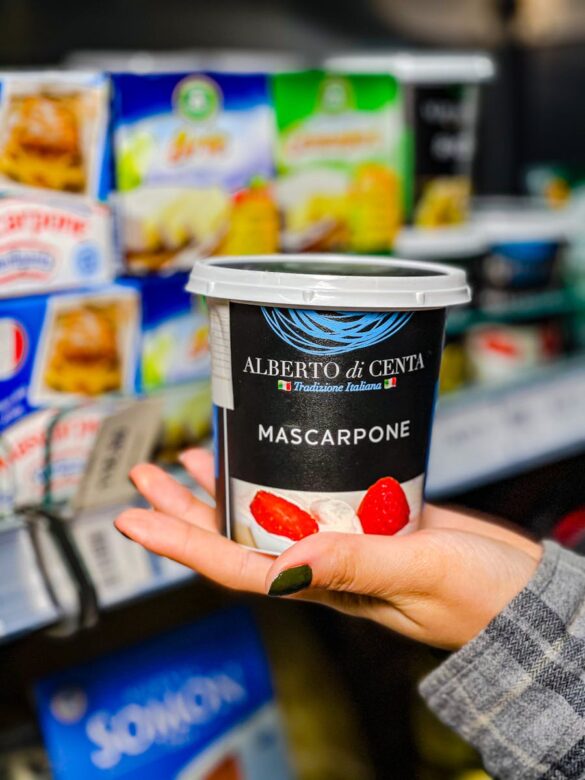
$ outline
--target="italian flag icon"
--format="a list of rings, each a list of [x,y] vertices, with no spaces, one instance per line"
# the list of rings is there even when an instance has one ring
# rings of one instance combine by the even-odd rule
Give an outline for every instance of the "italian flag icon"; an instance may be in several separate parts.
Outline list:
[[[282,380],[278,380],[278,390],[280,391],[291,392],[292,388],[292,383],[289,381]]]
[[[383,385],[385,390],[390,389],[396,387],[397,383],[397,378],[395,377],[384,378],[384,385]]]

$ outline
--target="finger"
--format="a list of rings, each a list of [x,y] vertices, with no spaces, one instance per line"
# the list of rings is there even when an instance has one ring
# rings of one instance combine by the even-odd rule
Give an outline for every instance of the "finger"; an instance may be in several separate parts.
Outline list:
[[[134,467],[130,472],[130,478],[138,490],[154,508],[165,514],[171,515],[208,530],[217,530],[218,526],[215,510],[194,496],[188,488],[182,485],[161,469],[151,464],[141,464]]]
[[[154,553],[177,561],[216,582],[229,588],[259,593],[264,592],[267,572],[273,559],[251,552],[222,536],[199,527],[182,519],[151,510],[129,509],[122,513],[115,521],[116,528],[122,533]]]
[[[481,536],[506,543],[533,556],[540,556],[540,544],[530,536],[525,530],[498,518],[489,517],[470,510],[462,511],[447,507],[440,507],[433,505],[426,505],[421,520],[421,528],[434,529],[455,530],[475,533]]]
[[[409,570],[413,565],[411,547],[407,542],[408,537],[392,538],[372,535],[332,533],[328,532],[310,536],[298,542],[282,554],[272,564],[267,572],[265,588],[270,595],[290,595],[308,587],[345,592],[385,599],[400,591],[403,582],[410,577]]]
[[[185,451],[179,455],[178,459],[188,472],[195,480],[212,498],[215,497],[214,453],[201,448],[194,448]]]

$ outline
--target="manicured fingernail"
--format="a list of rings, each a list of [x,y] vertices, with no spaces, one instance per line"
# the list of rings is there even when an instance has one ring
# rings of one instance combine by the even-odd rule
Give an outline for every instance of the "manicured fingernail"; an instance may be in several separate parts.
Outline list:
[[[268,595],[281,597],[296,593],[310,586],[312,579],[312,569],[307,565],[302,565],[287,569],[282,572],[274,579],[269,588]]]

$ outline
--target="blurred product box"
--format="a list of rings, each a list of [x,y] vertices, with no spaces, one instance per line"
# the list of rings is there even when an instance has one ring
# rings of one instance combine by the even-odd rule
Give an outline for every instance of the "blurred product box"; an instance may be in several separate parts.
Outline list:
[[[127,269],[142,271],[173,267],[190,268],[196,258],[216,254],[274,253],[278,243],[278,216],[271,189],[273,170],[272,149],[273,115],[266,76],[249,74],[160,73],[156,74],[114,74],[112,123],[117,191],[112,197],[122,258]]]
[[[548,318],[541,321],[532,321],[519,324],[490,324],[474,326],[465,334],[465,349],[470,373],[473,380],[480,385],[490,385],[502,383],[520,378],[531,370],[550,362],[562,355],[564,347],[564,334],[561,318]]]
[[[0,72],[0,190],[12,193],[58,193],[78,196],[105,202],[109,193],[110,183],[108,136],[108,117],[109,83],[106,74],[42,71],[38,72]]]
[[[36,688],[37,706],[54,780],[96,780],[103,777],[148,780],[284,780],[292,779],[281,722],[274,698],[267,659],[255,627],[245,610],[229,610],[76,668],[72,668],[39,683]]]
[[[107,128],[108,124],[109,84],[104,74],[47,72],[0,73],[0,296],[35,293],[55,289],[101,284],[112,279],[114,272],[113,236],[109,209],[103,204],[110,190],[110,161]]]
[[[141,301],[141,332],[140,355],[137,379],[137,391],[149,393],[155,390],[209,377],[210,369],[208,338],[208,316],[203,300],[186,291],[188,273],[184,272],[171,273],[138,277],[127,277],[119,280],[121,284],[127,285],[138,291]]]
[[[480,84],[494,77],[494,65],[490,58],[481,54],[460,54],[449,52],[405,52],[338,55],[326,60],[327,67],[355,73],[387,73],[397,78],[404,91],[405,119],[408,127],[407,204],[407,221],[418,227],[433,228],[465,222],[468,217],[472,187],[472,167],[476,144]]]
[[[199,443],[210,435],[212,424],[211,382],[210,377],[160,390],[153,397],[160,398],[162,403],[162,425],[160,438],[155,455],[157,460],[167,462],[175,463],[178,455],[182,450]]]
[[[77,479],[93,443],[101,417],[106,413],[92,406],[80,408],[75,415],[59,418],[58,410],[74,407],[104,394],[129,394],[134,391],[138,360],[140,317],[140,301],[136,290],[120,284],[111,284],[98,289],[0,300],[0,450],[2,455],[0,473],[1,492],[14,495],[28,503],[36,501],[42,490],[45,453],[48,433],[52,426],[53,446],[61,449],[59,470],[65,486]]]
[[[99,285],[112,280],[114,273],[114,258],[111,215],[107,207],[99,203],[74,202],[56,197],[41,199],[27,196],[0,196],[0,297],[30,294],[82,286]]]
[[[403,217],[405,155],[406,151],[401,91],[395,79],[387,75],[337,75],[316,70],[271,76],[278,136],[276,146],[277,194],[283,227],[281,246],[284,251],[312,251],[345,250],[360,252],[384,252],[390,249]]]

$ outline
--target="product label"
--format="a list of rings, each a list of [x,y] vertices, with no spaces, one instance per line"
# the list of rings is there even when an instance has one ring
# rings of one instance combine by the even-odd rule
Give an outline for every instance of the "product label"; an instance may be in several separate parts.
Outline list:
[[[477,86],[418,86],[413,90],[411,110],[413,115],[415,173],[414,186],[414,221],[418,226],[430,227],[459,223],[465,220],[469,205],[471,186],[470,176],[475,144],[475,128],[477,112]]]
[[[272,78],[278,136],[277,141],[278,199],[284,219],[282,241],[284,248],[293,251],[310,251],[351,248],[356,251],[382,251],[390,249],[401,219],[403,202],[404,136],[402,109],[402,93],[396,81],[388,75],[369,75],[349,76],[309,71],[300,73],[281,74]]]
[[[212,329],[214,401],[220,407],[216,415],[220,472],[227,533],[248,546],[278,553],[303,536],[325,530],[392,534],[415,526],[421,508],[427,449],[442,345],[444,310],[375,313],[324,312],[271,308],[237,304],[212,305]]]

